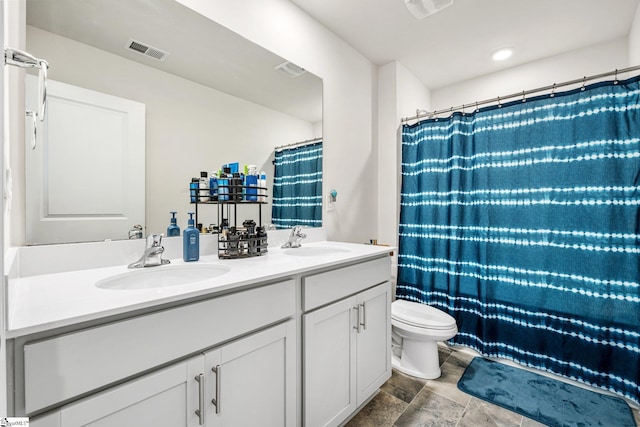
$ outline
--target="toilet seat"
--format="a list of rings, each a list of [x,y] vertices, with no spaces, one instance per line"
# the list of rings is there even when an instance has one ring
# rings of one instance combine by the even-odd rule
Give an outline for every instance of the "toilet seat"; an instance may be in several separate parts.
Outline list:
[[[448,330],[457,326],[454,318],[448,314],[434,307],[419,303],[402,300],[397,300],[392,303],[392,312],[391,316],[393,320],[411,326],[421,328],[437,330]]]

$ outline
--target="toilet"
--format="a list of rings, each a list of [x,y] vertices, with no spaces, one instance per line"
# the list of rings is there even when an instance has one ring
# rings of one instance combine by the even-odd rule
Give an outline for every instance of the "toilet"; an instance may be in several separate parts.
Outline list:
[[[454,318],[448,314],[436,308],[423,304],[402,300],[397,300],[392,303],[391,313],[392,321],[392,367],[401,372],[416,377],[426,379],[434,379],[440,377],[441,373],[438,355],[437,342],[453,338],[459,332]]]

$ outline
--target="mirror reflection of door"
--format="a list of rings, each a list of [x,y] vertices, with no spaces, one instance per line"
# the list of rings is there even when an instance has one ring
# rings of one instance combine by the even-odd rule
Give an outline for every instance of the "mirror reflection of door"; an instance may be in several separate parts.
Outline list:
[[[37,124],[36,148],[31,150],[32,118],[26,120],[26,199],[27,207],[26,238],[27,244],[95,241],[109,239],[126,239],[128,231],[134,224],[145,224],[145,104],[50,80],[48,84],[48,103],[45,121]],[[37,78],[28,74],[26,81],[26,109],[33,109],[37,99]]]

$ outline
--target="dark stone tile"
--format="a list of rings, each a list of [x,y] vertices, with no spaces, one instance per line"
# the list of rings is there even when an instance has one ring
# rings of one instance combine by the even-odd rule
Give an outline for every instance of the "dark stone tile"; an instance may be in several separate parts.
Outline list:
[[[472,354],[466,352],[460,351],[453,351],[447,360],[448,363],[453,364],[466,369],[466,368],[476,356]]]
[[[479,426],[488,427],[520,427],[523,417],[516,413],[476,398],[472,398],[466,407],[457,427],[475,427]]]
[[[438,347],[438,351],[439,361],[440,366],[444,363],[452,352],[451,348],[450,350],[445,344],[439,343],[437,349]]]
[[[464,412],[464,406],[437,394],[429,392],[426,388],[421,391],[398,419],[394,425],[397,427],[417,427],[421,426],[438,427],[454,427]]]
[[[523,417],[522,424],[521,422],[521,427],[547,427],[546,425],[531,419],[527,418],[528,417]]]
[[[634,419],[637,425],[640,426],[640,409],[632,408],[632,414],[633,412]]]
[[[394,369],[392,372],[392,376],[381,388],[381,390],[407,403],[411,403],[414,397],[417,395],[427,382],[428,381],[403,374]]]
[[[395,421],[402,413],[407,408],[408,404],[401,400],[381,391],[344,426],[347,427],[392,427]]]
[[[472,396],[463,392],[457,388],[457,384],[464,372],[466,368],[460,366],[455,361],[451,364],[450,360],[453,355],[441,366],[442,376],[436,379],[428,381],[425,387],[428,391],[432,392],[456,402],[461,405],[466,406]]]

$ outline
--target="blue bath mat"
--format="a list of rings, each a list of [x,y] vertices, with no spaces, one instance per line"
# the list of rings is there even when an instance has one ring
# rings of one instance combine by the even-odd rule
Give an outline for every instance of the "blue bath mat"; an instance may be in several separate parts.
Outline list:
[[[566,427],[571,426],[636,427],[631,410],[625,401],[619,398],[601,394],[578,387],[528,371],[479,357],[475,357],[469,365],[458,383],[458,388],[464,392],[494,404],[498,405],[549,426]]]

